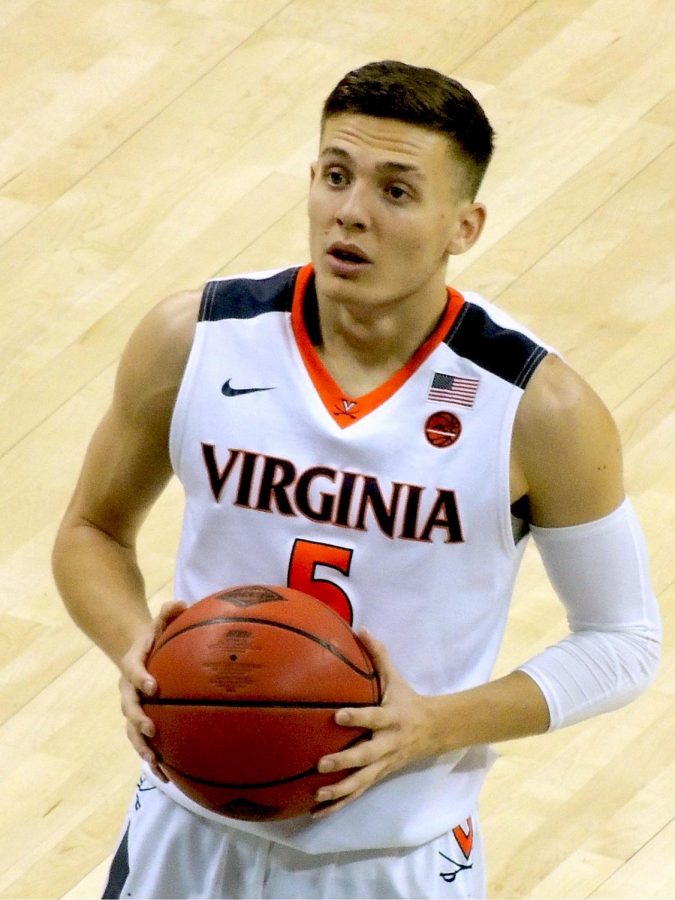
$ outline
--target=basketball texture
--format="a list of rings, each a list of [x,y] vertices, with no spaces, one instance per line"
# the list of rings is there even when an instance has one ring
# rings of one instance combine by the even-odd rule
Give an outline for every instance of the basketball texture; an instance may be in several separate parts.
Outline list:
[[[211,810],[231,817],[253,820],[283,819],[305,813],[315,806],[314,795],[319,788],[346,777],[346,772],[319,774],[316,767],[321,756],[346,748],[364,737],[364,729],[340,726],[334,722],[335,711],[341,707],[378,705],[381,698],[378,678],[367,652],[344,619],[319,600],[289,587],[254,585],[223,590],[199,601],[171,622],[152,649],[146,666],[159,685],[156,695],[142,702],[157,730],[151,743],[168,777],[190,798]]]

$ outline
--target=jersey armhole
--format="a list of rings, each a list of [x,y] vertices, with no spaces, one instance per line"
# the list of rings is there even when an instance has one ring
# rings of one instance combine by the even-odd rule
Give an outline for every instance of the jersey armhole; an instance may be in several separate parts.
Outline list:
[[[184,372],[177,392],[169,428],[169,456],[174,473],[180,477],[180,468],[182,457],[185,415],[185,411],[195,378],[201,355],[201,347],[205,339],[205,329],[202,323],[198,322],[195,329]]]

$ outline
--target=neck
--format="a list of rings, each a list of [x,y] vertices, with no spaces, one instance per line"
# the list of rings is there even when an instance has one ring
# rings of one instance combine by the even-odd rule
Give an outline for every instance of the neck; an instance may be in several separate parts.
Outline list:
[[[352,396],[360,396],[378,387],[406,364],[416,351],[433,332],[447,304],[447,292],[444,285],[432,298],[423,303],[416,297],[390,304],[367,305],[336,300],[318,295],[315,309],[318,316],[319,328],[307,327],[315,340],[317,353],[336,382]]]

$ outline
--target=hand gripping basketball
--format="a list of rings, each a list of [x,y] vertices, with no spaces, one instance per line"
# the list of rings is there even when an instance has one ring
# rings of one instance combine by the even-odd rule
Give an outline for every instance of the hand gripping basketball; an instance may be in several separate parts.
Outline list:
[[[414,761],[432,756],[440,751],[434,726],[433,698],[416,693],[393,665],[385,646],[363,629],[358,635],[373,661],[381,683],[382,701],[378,707],[346,708],[336,712],[336,721],[344,727],[361,727],[369,735],[368,739],[340,752],[324,756],[319,763],[319,771],[335,773],[345,776],[335,784],[321,788],[315,797],[319,806],[314,812],[314,818],[326,817],[353,801],[376,783]]]
[[[156,756],[146,739],[154,736],[154,724],[144,712],[140,700],[141,695],[150,696],[157,690],[156,681],[146,669],[146,661],[154,643],[171,621],[186,609],[186,603],[171,600],[163,605],[157,617],[143,625],[129,649],[120,662],[121,675],[119,681],[121,708],[126,720],[127,735],[136,752],[149,764],[154,773],[160,780],[167,781],[166,777],[157,764]]]
[[[159,685],[155,694],[141,698],[145,712],[157,728],[150,742],[166,774],[186,795],[205,807],[230,817],[263,820],[286,818],[312,810],[318,788],[340,779],[340,773],[320,773],[317,768],[319,758],[357,743],[368,734],[361,726],[344,727],[335,722],[335,713],[339,708],[372,706],[380,701],[379,679],[368,654],[345,620],[318,599],[285,586],[249,585],[218,592],[202,600],[173,620],[157,639],[146,667]]]

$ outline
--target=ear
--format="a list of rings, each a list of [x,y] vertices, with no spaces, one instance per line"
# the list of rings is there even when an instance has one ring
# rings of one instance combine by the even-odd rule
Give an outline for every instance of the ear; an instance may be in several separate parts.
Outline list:
[[[483,203],[475,202],[469,202],[459,211],[446,249],[450,255],[458,255],[467,251],[476,243],[482,232],[485,223],[487,211]]]

